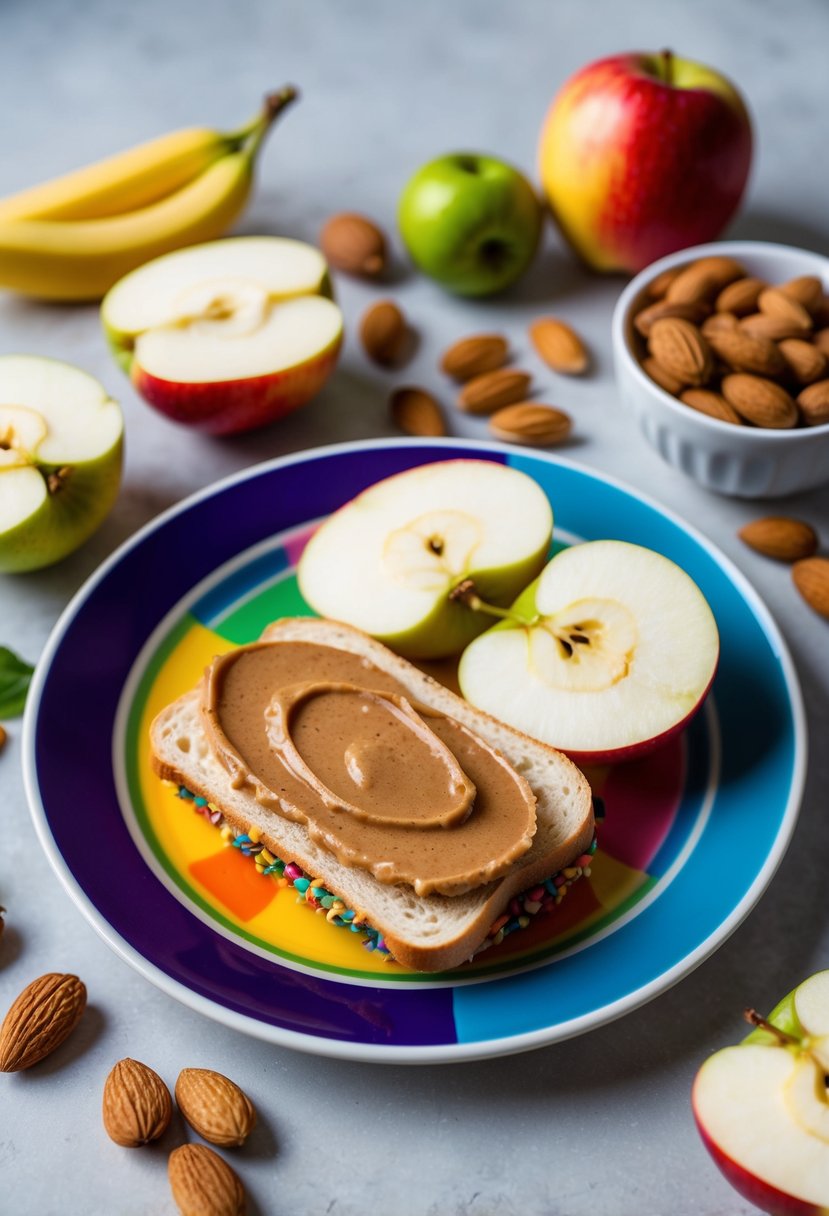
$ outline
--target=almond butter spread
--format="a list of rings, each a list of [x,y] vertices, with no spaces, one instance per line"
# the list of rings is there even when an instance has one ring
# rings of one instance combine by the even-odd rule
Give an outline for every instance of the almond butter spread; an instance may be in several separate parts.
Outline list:
[[[530,846],[535,829],[535,798],[526,780],[492,747],[459,722],[411,700],[403,684],[358,655],[331,647],[305,642],[273,642],[242,647],[216,659],[207,671],[202,692],[202,714],[213,749],[238,789],[248,789],[262,805],[287,818],[305,824],[311,837],[345,864],[369,870],[381,883],[409,883],[418,894],[459,894],[501,876]]]

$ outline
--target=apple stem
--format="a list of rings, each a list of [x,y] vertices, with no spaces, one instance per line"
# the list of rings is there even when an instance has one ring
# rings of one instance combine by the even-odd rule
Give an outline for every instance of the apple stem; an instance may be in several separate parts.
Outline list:
[[[776,1037],[781,1044],[785,1045],[798,1044],[800,1040],[776,1026],[752,1008],[746,1008],[743,1015],[745,1020],[750,1024],[756,1027],[764,1030]]]
[[[539,619],[537,614],[533,619],[525,618],[511,609],[506,609],[487,603],[478,596],[473,579],[465,579],[449,592],[449,601],[459,603],[473,611],[485,613],[499,619],[510,621],[522,627],[530,627]]]
[[[71,474],[71,468],[67,465],[49,473],[46,477],[47,488],[50,495],[57,494],[61,490]]]
[[[263,141],[277,117],[294,101],[300,96],[298,91],[293,85],[287,85],[275,91],[265,95],[262,111],[252,127],[252,137],[248,146],[247,151],[251,158],[256,156]]]
[[[660,52],[660,56],[663,80],[668,84],[673,84],[673,53],[668,49],[664,49]]]

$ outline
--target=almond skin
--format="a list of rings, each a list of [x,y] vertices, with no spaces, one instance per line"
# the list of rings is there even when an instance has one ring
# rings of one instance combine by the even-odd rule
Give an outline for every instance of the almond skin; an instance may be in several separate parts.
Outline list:
[[[45,1058],[64,1042],[77,1024],[85,1009],[87,996],[85,984],[73,974],[48,973],[31,982],[14,1001],[0,1027],[0,1072],[14,1072],[27,1069]]]
[[[775,429],[786,429],[796,425],[798,418],[797,406],[789,394],[778,384],[759,376],[742,373],[734,373],[723,378],[721,389],[724,396],[740,416],[758,426]]]
[[[816,426],[829,423],[829,378],[811,384],[802,390],[797,397],[797,403],[804,421],[809,426]]]
[[[826,355],[829,357],[829,328],[824,328],[817,331],[813,336],[814,345]]]
[[[553,407],[531,402],[523,402],[506,406],[492,415],[489,420],[490,433],[496,438],[530,446],[552,446],[566,439],[572,428],[572,419],[565,412]]]
[[[787,294],[781,288],[768,288],[759,295],[758,304],[761,313],[798,327],[802,330],[807,331],[812,328],[812,319],[808,311],[798,300]]]
[[[710,341],[712,335],[723,332],[733,330],[738,328],[738,319],[735,313],[728,312],[716,312],[708,317],[702,322],[701,331],[704,337]]]
[[[508,343],[503,336],[496,334],[480,334],[459,340],[445,351],[440,362],[440,367],[443,372],[455,380],[462,383],[476,376],[499,369],[506,363],[508,355]]]
[[[796,277],[781,285],[780,290],[786,295],[800,303],[812,315],[820,307],[823,296],[823,283],[817,276],[805,275]]]
[[[115,1064],[105,1081],[102,1104],[103,1123],[108,1136],[116,1143],[125,1147],[138,1147],[157,1139],[166,1131],[171,1119],[172,1103],[169,1091],[161,1078],[147,1065],[129,1058],[124,1058]]]
[[[827,355],[815,345],[802,339],[783,339],[779,344],[779,349],[792,376],[799,383],[805,385],[813,383],[826,374],[827,366]]]
[[[328,262],[338,270],[360,277],[376,278],[384,272],[387,258],[386,241],[382,232],[368,217],[355,213],[341,213],[331,217],[324,226],[320,235],[320,246]]]
[[[742,425],[741,418],[721,394],[704,388],[690,388],[680,393],[680,399],[683,403],[700,412],[724,422],[734,425]]]
[[[738,326],[733,328],[711,333],[707,339],[717,355],[735,371],[749,372],[764,376],[772,377],[782,374],[786,369],[786,362],[781,352],[775,343],[768,339],[748,334]]]
[[[639,311],[634,318],[634,327],[644,337],[648,338],[653,323],[657,320],[667,317],[679,317],[696,324],[703,322],[707,313],[707,309],[697,303],[672,303],[666,300],[656,302]]]
[[[680,393],[684,386],[684,382],[666,369],[653,356],[643,359],[642,367],[650,378],[669,394],[676,396]]]
[[[176,1101],[186,1121],[201,1136],[212,1144],[225,1147],[241,1146],[256,1125],[256,1112],[247,1095],[231,1080],[222,1074],[208,1069],[189,1068],[181,1070],[175,1086]]]
[[[680,318],[664,318],[653,323],[648,343],[650,353],[669,372],[687,384],[698,386],[705,384],[713,370],[713,358],[710,345],[693,324]]]
[[[583,374],[588,369],[589,359],[587,350],[581,339],[569,325],[553,316],[536,320],[529,328],[530,338],[540,358],[553,370],[562,374],[575,375]]]
[[[363,315],[360,325],[360,338],[367,355],[375,362],[385,367],[398,363],[405,348],[408,331],[405,317],[393,300],[381,300],[371,306]]]
[[[760,554],[780,561],[791,562],[811,556],[816,552],[818,545],[818,538],[813,528],[806,522],[789,517],[772,516],[755,520],[743,527],[737,534],[745,544]]]
[[[746,277],[734,281],[723,289],[717,297],[715,304],[716,311],[724,312],[731,312],[738,316],[748,315],[757,311],[757,304],[760,294],[769,285],[759,278]]]
[[[466,412],[474,414],[490,414],[504,406],[521,400],[526,397],[531,381],[531,375],[517,370],[501,369],[475,377],[467,382],[461,390],[457,399],[458,406]]]
[[[740,320],[739,324],[742,329],[752,335],[777,341],[793,337],[803,338],[807,335],[802,326],[794,324],[790,320],[777,316],[773,316],[762,313],[754,313]]]
[[[820,615],[829,619],[829,558],[821,557],[810,557],[794,563],[792,570],[792,578],[797,589],[807,604]]]
[[[447,435],[446,426],[440,406],[434,397],[424,390],[417,387],[401,387],[392,394],[389,403],[389,409],[393,422],[406,434],[423,437],[438,437]]]
[[[672,281],[667,290],[666,297],[671,302],[695,302],[709,300],[732,281],[745,276],[745,271],[741,265],[731,258],[723,256],[711,256],[699,259],[686,268]]]
[[[663,271],[652,280],[648,285],[646,289],[649,296],[653,299],[660,299],[664,296],[672,282],[680,275],[685,268],[683,267],[674,267]]]
[[[168,1176],[173,1197],[182,1216],[244,1216],[246,1203],[244,1189],[239,1178],[229,1165],[213,1150],[203,1145],[185,1144],[173,1150],[168,1159]]]

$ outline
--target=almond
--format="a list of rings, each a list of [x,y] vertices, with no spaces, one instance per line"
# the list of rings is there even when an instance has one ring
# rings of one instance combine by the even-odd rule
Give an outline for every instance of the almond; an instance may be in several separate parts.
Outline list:
[[[744,526],[737,534],[750,548],[763,555],[777,560],[789,562],[808,557],[815,553],[818,545],[818,538],[813,528],[806,522],[789,517],[779,517],[773,516],[755,520]]]
[[[786,362],[777,345],[769,339],[750,335],[738,326],[709,334],[708,340],[716,353],[732,370],[750,372],[763,376],[774,377],[786,371]]]
[[[14,1001],[0,1027],[0,1072],[14,1072],[29,1068],[49,1055],[64,1042],[76,1025],[85,1009],[87,996],[85,985],[74,974],[48,973],[31,982]]]
[[[536,320],[529,328],[530,338],[539,356],[553,370],[560,373],[572,375],[581,375],[588,369],[589,357],[585,346],[581,339],[569,325],[553,316]]]
[[[783,293],[800,303],[811,315],[820,307],[823,296],[823,284],[819,277],[811,275],[804,275],[792,279],[782,285],[780,289]]]
[[[503,407],[489,418],[489,429],[495,438],[532,446],[552,446],[566,439],[572,428],[571,418],[567,413],[554,407],[530,402],[522,402]]]
[[[773,341],[777,341],[792,337],[804,338],[805,334],[803,327],[786,319],[761,313],[756,313],[741,319],[739,323],[741,328],[752,335],[767,338]]]
[[[473,377],[502,367],[507,360],[508,352],[508,343],[503,336],[496,334],[479,334],[457,341],[444,352],[440,364],[441,370],[452,378],[459,382],[464,382]]]
[[[724,377],[721,388],[723,394],[740,416],[758,426],[776,429],[792,428],[798,420],[797,406],[789,394],[779,385],[770,380],[754,375],[742,373],[735,373]]]
[[[634,326],[641,335],[647,338],[654,322],[665,317],[678,317],[696,324],[703,322],[707,311],[704,307],[697,303],[674,303],[664,300],[650,305],[638,312],[634,318]]]
[[[381,365],[390,365],[399,361],[405,347],[408,334],[405,318],[398,306],[391,300],[386,299],[373,304],[363,315],[360,325],[360,338],[366,352],[371,359]]]
[[[700,412],[724,422],[734,425],[742,425],[742,420],[733,408],[721,394],[707,389],[699,388],[692,388],[684,391],[680,394],[680,399],[683,403]]]
[[[729,330],[733,330],[738,328],[738,318],[734,313],[728,312],[716,312],[705,319],[701,326],[701,332],[705,338],[710,339],[711,335]]]
[[[172,1151],[168,1160],[168,1176],[174,1200],[183,1216],[243,1216],[245,1208],[245,1194],[241,1181],[233,1170],[217,1153],[204,1145],[184,1144]]]
[[[242,1145],[256,1124],[256,1112],[248,1097],[234,1082],[222,1074],[208,1069],[188,1068],[180,1072],[175,1088],[176,1101],[186,1121],[199,1135],[213,1144],[226,1147]]]
[[[812,326],[812,319],[806,308],[794,298],[779,288],[767,288],[759,295],[758,306],[761,313],[798,327],[802,330],[808,331]]]
[[[810,557],[795,562],[792,571],[792,577],[796,587],[807,604],[822,617],[829,618],[829,558],[821,557]]]
[[[653,299],[660,299],[664,296],[670,285],[679,275],[686,268],[682,267],[672,267],[663,271],[654,278],[648,285],[646,289],[649,296]]]
[[[320,246],[329,263],[337,269],[358,276],[374,278],[382,274],[386,264],[386,241],[382,232],[368,217],[355,213],[341,213],[331,217],[324,226],[320,235]]]
[[[527,394],[531,381],[531,375],[517,370],[501,369],[475,377],[467,382],[461,390],[457,399],[458,406],[466,412],[474,414],[490,414],[502,407],[522,400]]]
[[[160,1137],[169,1126],[172,1110],[170,1093],[162,1079],[147,1065],[129,1058],[124,1058],[115,1064],[105,1081],[102,1106],[103,1123],[108,1136],[116,1143],[125,1147],[135,1147],[146,1144]]]
[[[718,255],[699,259],[686,268],[671,283],[666,292],[666,298],[672,302],[695,302],[709,300],[719,291],[733,281],[745,276],[745,270],[734,259]]]
[[[829,294],[824,292],[820,301],[814,312],[814,323],[816,328],[819,329],[829,326]]]
[[[783,340],[779,344],[779,350],[794,378],[801,384],[810,384],[825,375],[827,367],[827,355],[815,345],[802,339],[792,338]]]
[[[424,437],[439,437],[448,434],[441,409],[436,399],[424,390],[417,387],[401,387],[390,396],[389,409],[393,422],[406,434]]]
[[[806,425],[815,426],[829,423],[829,378],[811,384],[802,390],[797,397],[797,402]]]
[[[750,277],[746,277],[734,281],[724,288],[717,297],[715,304],[716,310],[720,312],[730,312],[740,316],[748,315],[757,311],[757,302],[761,293],[768,285],[761,279]]]
[[[680,318],[664,318],[653,323],[648,342],[650,352],[664,368],[687,384],[703,385],[711,375],[713,365],[712,353],[708,342],[694,325]]]
[[[669,394],[676,396],[683,390],[684,382],[666,369],[654,357],[648,357],[641,362],[643,368],[650,378]]]
[[[813,338],[814,345],[826,355],[829,357],[829,328],[823,328],[814,333]]]

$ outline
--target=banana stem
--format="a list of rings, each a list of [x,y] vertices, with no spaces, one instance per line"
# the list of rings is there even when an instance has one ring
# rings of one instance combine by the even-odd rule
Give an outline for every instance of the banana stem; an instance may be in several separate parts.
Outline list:
[[[525,618],[511,609],[505,609],[488,603],[479,597],[472,579],[465,579],[449,592],[449,601],[459,603],[473,611],[479,611],[502,620],[507,620],[522,627],[531,627],[539,619],[538,615],[531,619]]]
[[[251,159],[257,155],[263,141],[277,117],[294,101],[299,97],[299,91],[293,86],[287,85],[266,95],[264,101],[263,108],[259,115],[250,128],[251,138],[246,150]]]

